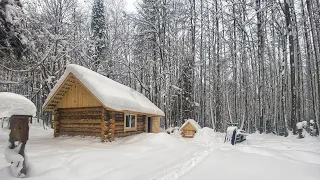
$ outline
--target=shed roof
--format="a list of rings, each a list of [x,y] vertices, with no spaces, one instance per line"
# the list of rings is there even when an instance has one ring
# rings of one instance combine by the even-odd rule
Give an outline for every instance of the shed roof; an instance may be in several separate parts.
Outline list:
[[[106,107],[110,108],[117,111],[130,111],[143,113],[155,115],[164,116],[164,112],[155,105],[147,98],[142,94],[136,91],[129,87],[112,80],[98,73],[84,67],[77,65],[73,64],[69,64],[61,78],[58,81],[48,96],[43,106],[43,109],[47,110],[50,108],[47,108],[51,100],[55,95],[59,88],[68,78],[72,74]]]
[[[192,119],[187,119],[189,120],[186,120],[184,124],[179,128],[182,129],[189,123],[190,123],[193,128],[197,131],[201,129],[201,127],[196,121]]]

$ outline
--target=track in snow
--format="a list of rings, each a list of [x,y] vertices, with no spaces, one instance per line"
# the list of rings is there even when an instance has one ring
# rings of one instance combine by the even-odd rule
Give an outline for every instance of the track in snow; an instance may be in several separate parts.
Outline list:
[[[218,147],[217,145],[219,144],[210,143],[202,144],[194,143],[198,145],[200,150],[199,150],[194,153],[189,157],[184,157],[186,158],[182,162],[175,165],[167,168],[165,170],[151,178],[149,179],[152,180],[176,180],[178,179],[187,173],[201,163],[204,159],[206,157],[213,151],[216,149],[220,148],[225,145],[220,143]]]

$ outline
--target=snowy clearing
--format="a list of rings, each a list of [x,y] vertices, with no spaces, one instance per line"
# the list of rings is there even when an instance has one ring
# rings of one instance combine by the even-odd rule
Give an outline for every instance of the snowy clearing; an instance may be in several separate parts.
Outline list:
[[[32,125],[30,129],[30,139],[27,144],[26,151],[31,169],[27,179],[57,180],[61,179],[94,180],[106,179],[121,180],[149,180],[153,179],[170,180],[179,179],[183,180],[206,179],[223,179],[227,180],[235,178],[239,180],[271,179],[275,180],[287,178],[291,180],[320,180],[320,138],[307,137],[303,139],[296,139],[296,137],[281,137],[270,135],[253,134],[248,136],[247,141],[235,146],[223,143],[224,134],[214,132],[208,128],[201,129],[193,139],[184,139],[176,135],[169,135],[165,133],[153,134],[142,134],[124,138],[119,138],[113,143],[101,143],[99,138],[64,137],[52,138],[52,130],[43,130],[43,128]],[[4,158],[4,151],[7,145],[8,129],[2,129],[0,133],[0,179],[16,179],[9,176],[9,165]]]

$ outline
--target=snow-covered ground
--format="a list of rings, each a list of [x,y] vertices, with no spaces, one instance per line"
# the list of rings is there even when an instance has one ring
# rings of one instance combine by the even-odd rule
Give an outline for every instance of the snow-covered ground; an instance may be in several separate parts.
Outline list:
[[[293,137],[284,138],[271,135],[249,135],[244,143],[234,146],[223,143],[224,134],[214,133],[210,128],[205,128],[197,133],[194,139],[184,139],[176,135],[169,135],[165,133],[153,134],[142,134],[119,139],[111,143],[101,143],[99,138],[63,137],[53,138],[51,130],[45,130],[41,127],[31,126],[29,140],[26,147],[26,151],[30,164],[30,173],[26,179],[57,180],[98,180],[102,179],[119,180],[141,180],[162,179],[172,180],[176,179],[187,180],[199,179],[240,180],[288,179],[293,180],[320,180],[320,139],[311,137],[300,139]],[[0,129],[0,179],[10,180],[9,170],[4,154],[9,131],[5,129]]]

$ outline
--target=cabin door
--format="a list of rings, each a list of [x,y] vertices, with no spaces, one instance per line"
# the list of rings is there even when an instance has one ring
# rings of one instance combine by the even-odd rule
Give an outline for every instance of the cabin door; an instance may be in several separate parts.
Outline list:
[[[148,133],[152,132],[151,131],[151,126],[152,128],[151,122],[152,124],[152,118],[150,117],[148,117]]]

